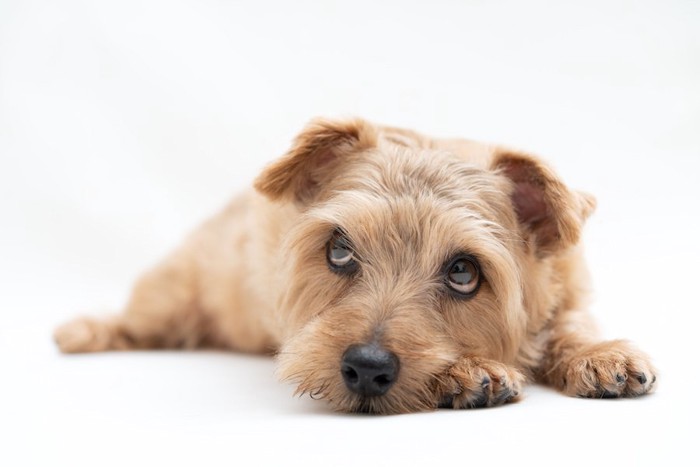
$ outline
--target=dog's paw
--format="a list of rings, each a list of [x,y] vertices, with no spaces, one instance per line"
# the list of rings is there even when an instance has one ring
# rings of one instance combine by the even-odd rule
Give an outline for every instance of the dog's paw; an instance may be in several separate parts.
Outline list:
[[[592,346],[574,357],[569,363],[563,382],[564,391],[567,395],[589,398],[602,398],[635,397],[654,391],[656,380],[656,372],[647,356],[624,341],[611,341]]]
[[[107,323],[87,318],[79,318],[66,323],[56,328],[53,335],[55,341],[61,352],[66,353],[72,353],[95,352],[107,350],[111,339],[111,330]]]
[[[504,364],[491,360],[476,358],[463,357],[444,374],[438,380],[438,407],[443,408],[452,408],[459,409],[497,406],[517,399],[520,395],[525,377],[517,370]]]

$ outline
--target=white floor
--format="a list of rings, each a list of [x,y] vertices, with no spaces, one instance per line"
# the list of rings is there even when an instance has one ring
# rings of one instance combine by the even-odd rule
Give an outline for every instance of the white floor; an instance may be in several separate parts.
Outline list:
[[[561,2],[345,2],[98,1],[0,0],[0,466],[210,465],[429,465],[448,464],[635,465],[690,464],[696,453],[698,367],[700,189],[700,4],[693,2],[585,2],[574,8]],[[637,400],[595,401],[567,398],[545,388],[530,387],[523,402],[497,409],[381,417],[337,415],[320,402],[292,397],[292,388],[275,381],[272,359],[214,352],[171,352],[61,356],[49,340],[52,326],[76,314],[119,309],[135,276],[168,251],[190,229],[248,183],[265,163],[282,154],[294,133],[313,115],[356,115],[429,133],[503,142],[547,156],[569,184],[596,194],[600,207],[587,226],[586,241],[597,293],[593,309],[607,338],[629,337],[652,355],[661,372],[657,394]]]

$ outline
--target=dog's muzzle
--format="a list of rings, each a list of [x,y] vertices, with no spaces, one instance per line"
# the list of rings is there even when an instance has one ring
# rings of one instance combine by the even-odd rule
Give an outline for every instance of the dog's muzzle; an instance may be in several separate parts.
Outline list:
[[[349,390],[362,396],[371,397],[384,395],[397,380],[399,369],[399,359],[395,354],[375,344],[354,344],[347,348],[341,359],[341,371],[345,384]]]

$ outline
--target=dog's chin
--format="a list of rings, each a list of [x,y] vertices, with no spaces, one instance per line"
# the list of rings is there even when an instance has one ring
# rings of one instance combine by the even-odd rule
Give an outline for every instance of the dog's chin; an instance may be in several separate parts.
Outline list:
[[[395,413],[395,412],[389,410],[385,407],[386,403],[381,400],[382,396],[378,398],[365,398],[361,399],[353,406],[347,410],[340,410],[344,412],[357,414],[380,415],[389,415]]]
[[[380,415],[393,415],[407,413],[421,412],[430,410],[434,410],[436,406],[428,404],[424,401],[413,401],[415,402],[406,401],[400,402],[396,401],[392,401],[390,397],[385,396],[362,399],[349,408],[339,408],[339,411],[357,414]]]
[[[296,389],[296,394],[301,395],[307,394],[315,400],[328,403],[334,411],[343,413],[387,415],[418,412],[433,410],[438,407],[434,392],[428,384],[418,387],[407,388],[399,385],[393,388],[386,394],[381,396],[367,397],[360,396],[351,392],[341,382],[337,384],[318,384],[315,389],[308,386],[301,385]]]

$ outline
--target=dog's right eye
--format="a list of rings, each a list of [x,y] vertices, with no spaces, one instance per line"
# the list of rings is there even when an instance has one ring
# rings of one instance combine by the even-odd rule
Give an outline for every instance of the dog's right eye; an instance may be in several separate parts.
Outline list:
[[[327,246],[327,260],[330,268],[335,272],[342,274],[352,274],[357,268],[354,251],[350,242],[342,231],[336,230],[333,235]]]

